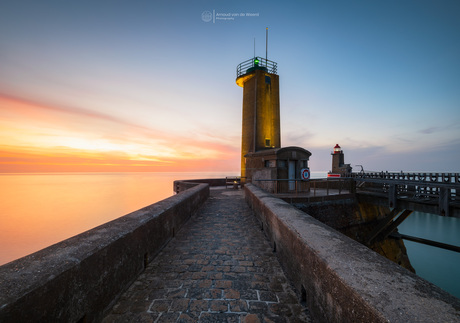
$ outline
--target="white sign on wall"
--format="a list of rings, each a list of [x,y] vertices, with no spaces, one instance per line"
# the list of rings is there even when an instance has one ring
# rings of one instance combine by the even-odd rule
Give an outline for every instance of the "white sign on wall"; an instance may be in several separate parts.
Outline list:
[[[310,178],[310,172],[309,168],[303,168],[305,169],[301,169],[301,176],[302,180],[309,180]]]

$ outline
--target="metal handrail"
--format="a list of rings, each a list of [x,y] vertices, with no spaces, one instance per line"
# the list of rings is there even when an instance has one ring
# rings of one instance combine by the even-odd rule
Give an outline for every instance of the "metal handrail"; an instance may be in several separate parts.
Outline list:
[[[237,78],[243,75],[247,74],[249,69],[258,67],[259,68],[264,68],[268,71],[266,72],[273,74],[277,74],[277,63],[273,61],[260,57],[256,57],[249,59],[241,63],[237,66]],[[258,62],[258,64],[255,63],[256,59]]]
[[[411,186],[424,187],[443,188],[456,189],[460,189],[460,183],[444,182],[438,181],[440,182],[433,181],[433,182],[417,180],[405,180],[401,179],[381,178],[366,178],[354,177],[353,180],[360,182],[365,182],[379,184],[388,184],[402,186]]]
[[[405,172],[385,172],[362,172],[358,173],[346,174],[346,177],[361,178],[378,179],[397,180],[414,181],[418,181],[430,183],[454,183],[460,184],[460,173],[437,173],[415,172],[403,173]]]
[[[330,194],[330,190],[336,189],[340,192],[338,193],[342,195],[342,191],[348,191],[348,195],[352,190],[350,186],[350,188],[344,187],[344,183],[354,181],[350,178],[334,178],[312,179],[307,180],[296,178],[294,179],[256,179],[253,181],[260,182],[274,182],[274,192],[272,192],[276,194],[281,193],[293,193],[310,192],[311,189],[313,189],[313,196],[316,196],[317,189],[326,189],[326,195],[329,196]],[[284,192],[280,192],[279,187],[279,183],[283,182],[290,182],[295,183],[295,189],[291,191]],[[298,183],[303,183],[308,184],[306,191],[303,191],[301,188],[299,192],[299,187]],[[339,182],[340,186],[337,188],[331,188],[329,185],[330,182]],[[317,188],[315,183],[326,183],[326,188]]]

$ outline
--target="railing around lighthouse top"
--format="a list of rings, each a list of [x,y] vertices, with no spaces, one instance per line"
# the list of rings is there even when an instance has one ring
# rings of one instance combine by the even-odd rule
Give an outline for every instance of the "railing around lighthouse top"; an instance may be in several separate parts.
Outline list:
[[[273,74],[277,74],[277,63],[266,59],[261,57],[256,57],[249,59],[241,63],[237,66],[237,78],[250,72],[255,69],[264,69],[269,73]]]

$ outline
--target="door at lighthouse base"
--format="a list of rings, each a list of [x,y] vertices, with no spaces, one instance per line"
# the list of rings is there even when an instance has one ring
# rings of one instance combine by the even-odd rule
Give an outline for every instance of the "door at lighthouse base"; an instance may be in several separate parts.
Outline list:
[[[289,161],[288,166],[288,170],[289,186],[289,190],[291,191],[295,190],[295,161]]]

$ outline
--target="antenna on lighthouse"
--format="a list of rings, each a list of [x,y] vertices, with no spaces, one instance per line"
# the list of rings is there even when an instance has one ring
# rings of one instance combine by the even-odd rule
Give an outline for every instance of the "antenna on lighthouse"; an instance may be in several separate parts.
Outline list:
[[[256,40],[254,36],[254,56],[252,57],[255,57],[256,47]]]
[[[266,27],[266,65],[268,62],[268,27]]]

